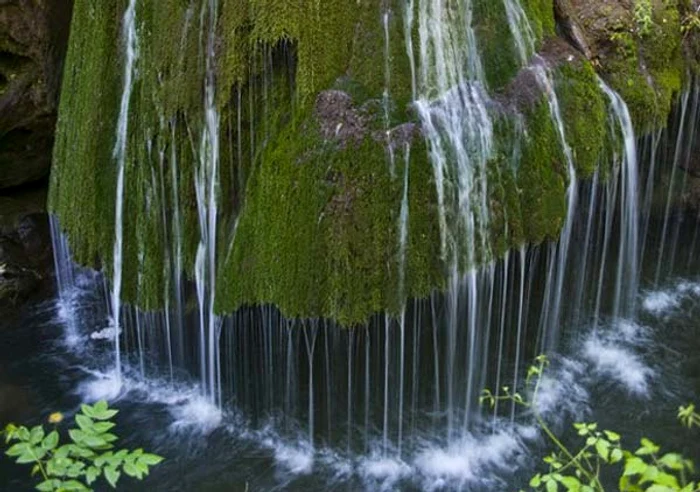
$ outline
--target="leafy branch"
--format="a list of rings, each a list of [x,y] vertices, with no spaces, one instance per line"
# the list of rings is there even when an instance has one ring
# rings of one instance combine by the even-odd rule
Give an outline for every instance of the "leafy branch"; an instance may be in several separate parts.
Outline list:
[[[661,453],[661,448],[647,438],[641,439],[641,446],[634,452],[624,449],[621,444],[621,435],[610,430],[600,430],[597,423],[575,423],[574,427],[581,439],[586,439],[578,450],[572,451],[559,439],[545,421],[538,408],[537,404],[542,378],[549,363],[547,356],[539,356],[528,370],[526,384],[531,396],[529,400],[518,393],[513,393],[509,387],[504,387],[498,395],[487,389],[483,390],[480,400],[482,404],[489,404],[493,409],[497,402],[508,401],[530,410],[540,428],[557,449],[542,460],[548,467],[547,473],[539,473],[530,479],[530,485],[534,490],[581,492],[605,492],[600,473],[604,467],[617,467],[619,472],[618,489],[623,492],[700,492],[700,484],[689,479],[695,474],[694,464],[677,453]],[[678,417],[682,424],[689,428],[700,426],[700,416],[693,405],[679,408]]]
[[[0,434],[5,434],[5,443],[10,446],[5,453],[19,464],[33,464],[31,476],[40,475],[42,480],[35,488],[40,491],[47,492],[89,491],[94,483],[102,476],[114,489],[123,473],[140,481],[149,474],[151,467],[162,462],[163,458],[154,454],[145,453],[141,448],[134,451],[122,450],[114,451],[114,444],[119,438],[111,432],[115,425],[111,420],[119,412],[109,408],[105,400],[92,405],[81,405],[81,412],[75,416],[76,427],[68,430],[71,443],[60,445],[60,434],[56,428],[47,434],[42,425],[31,428],[9,424]],[[63,414],[55,413],[48,418],[49,423],[56,426],[62,422]]]

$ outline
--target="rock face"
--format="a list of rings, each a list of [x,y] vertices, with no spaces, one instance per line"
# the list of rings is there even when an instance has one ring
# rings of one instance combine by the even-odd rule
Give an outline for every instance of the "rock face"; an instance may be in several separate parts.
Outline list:
[[[51,242],[47,215],[45,211],[45,190],[39,189],[10,196],[0,197],[0,310],[19,304],[30,295],[49,283],[44,281],[49,279],[52,262]]]
[[[50,167],[59,88],[72,11],[72,0],[0,0],[0,190],[45,178],[48,174]]]

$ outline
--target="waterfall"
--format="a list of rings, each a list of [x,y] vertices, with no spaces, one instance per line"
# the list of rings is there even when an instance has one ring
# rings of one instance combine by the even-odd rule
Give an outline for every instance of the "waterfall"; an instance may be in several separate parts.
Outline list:
[[[221,323],[214,312],[216,285],[217,263],[216,251],[217,247],[217,226],[219,179],[219,116],[216,104],[216,77],[215,56],[216,30],[218,15],[218,0],[206,0],[202,6],[201,17],[202,31],[206,27],[207,36],[205,50],[205,66],[204,121],[200,143],[199,160],[195,181],[196,197],[200,231],[200,241],[197,252],[195,270],[195,276],[199,308],[200,352],[200,370],[202,390],[212,402],[220,403],[217,364]]]
[[[120,343],[121,323],[120,325],[123,249],[123,221],[126,161],[127,157],[127,145],[129,122],[129,112],[135,74],[135,66],[138,55],[138,36],[136,28],[136,0],[130,0],[123,19],[123,32],[125,47],[124,82],[117,128],[116,142],[113,154],[117,164],[116,202],[115,209],[115,238],[113,252],[112,291],[111,295],[116,365],[117,380],[121,379],[122,364],[121,360]]]
[[[639,226],[640,214],[639,209],[637,152],[636,139],[630,115],[627,106],[620,96],[609,87],[603,80],[599,79],[600,87],[610,100],[611,108],[616,118],[624,139],[624,150],[620,172],[622,181],[620,222],[622,230],[620,235],[613,316],[617,318],[621,316],[628,318],[632,316],[635,310],[635,300],[639,282]]]
[[[672,159],[666,159],[660,134],[650,139],[640,158],[629,111],[623,99],[601,80],[598,86],[609,102],[609,135],[616,152],[609,174],[602,164],[589,180],[579,179],[552,68],[538,55],[532,27],[519,0],[502,0],[521,70],[534,77],[542,93],[544,119],[551,127],[562,157],[561,182],[566,184],[566,214],[559,238],[539,245],[517,244],[504,252],[493,246],[491,236],[498,223],[490,194],[503,184],[492,179],[503,153],[517,183],[526,118],[490,94],[473,20],[473,0],[405,0],[403,16],[394,16],[384,2],[380,18],[372,13],[378,46],[383,41],[384,78],[374,96],[378,131],[370,136],[387,148],[392,195],[390,259],[376,267],[387,269],[388,298],[399,298],[398,314],[376,313],[364,327],[347,329],[325,319],[287,319],[271,305],[245,306],[227,316],[215,313],[218,267],[235,249],[219,250],[225,228],[233,224],[234,239],[240,218],[228,216],[226,186],[243,185],[242,172],[254,172],[263,148],[275,138],[274,106],[273,49],[264,46],[264,61],[248,88],[243,83],[231,90],[228,113],[217,99],[227,87],[218,87],[221,20],[219,0],[201,0],[197,72],[202,78],[196,111],[159,120],[163,140],[146,141],[143,150],[160,165],[150,179],[161,206],[165,275],[165,312],[151,314],[121,304],[124,202],[127,171],[130,105],[139,57],[136,0],[131,0],[124,16],[125,60],[123,88],[114,157],[118,165],[112,290],[109,297],[118,374],[147,380],[168,373],[171,405],[182,405],[174,382],[185,372],[197,379],[201,403],[216,426],[229,415],[221,410],[229,401],[237,420],[225,430],[240,433],[270,454],[300,452],[303,471],[344,459],[334,472],[336,481],[396,474],[397,483],[376,485],[374,489],[400,488],[402,478],[423,489],[425,476],[446,487],[465,488],[464,456],[502,445],[513,452],[499,465],[506,469],[520,458],[524,444],[535,440],[532,429],[518,427],[523,419],[516,406],[499,402],[484,416],[477,402],[482,388],[525,391],[526,364],[542,351],[587,369],[594,366],[578,352],[566,352],[567,343],[607,324],[617,328],[622,319],[634,320],[645,250],[660,253],[655,275],[659,283],[676,254],[680,223],[673,210],[682,164],[691,158],[685,149],[697,131],[700,90],[683,95],[678,134]],[[436,228],[445,281],[443,293],[434,292],[426,299],[408,300],[416,257],[411,249],[422,211],[411,198],[422,185],[417,148],[392,132],[392,117],[400,114],[390,89],[400,64],[393,61],[391,26],[402,21],[414,103],[434,182]],[[68,306],[77,281],[66,240],[53,217],[51,223],[60,301]],[[672,165],[665,210],[664,236],[658,244],[650,240],[650,210],[666,160]],[[195,238],[191,250],[186,232],[192,200],[185,185],[189,153],[177,144],[182,132],[188,134],[194,160]],[[496,141],[502,118],[516,138],[505,152]],[[257,105],[265,106],[262,128],[254,116]],[[237,184],[225,158],[240,167]],[[76,341],[84,328],[77,322],[72,327]],[[475,470],[493,465],[476,458]],[[565,423],[568,410],[552,418]],[[218,141],[227,128],[230,141]],[[554,395],[555,404],[564,405],[561,395]],[[322,299],[318,303],[347,301]]]
[[[567,195],[567,214],[557,246],[551,246],[549,259],[550,265],[548,269],[555,278],[554,282],[547,282],[547,291],[542,324],[541,351],[548,352],[554,349],[558,340],[561,327],[561,306],[562,296],[565,284],[565,277],[570,249],[570,244],[575,215],[578,202],[578,183],[572,151],[566,140],[565,129],[558,99],[552,80],[552,75],[542,60],[531,68],[544,91],[549,105],[551,117],[556,129],[567,165],[568,180]]]
[[[700,85],[696,80],[693,89],[684,93],[681,99],[681,107],[674,150],[672,156],[672,165],[666,198],[663,226],[660,243],[658,249],[658,260],[655,275],[655,285],[659,284],[664,266],[669,265],[669,269],[666,273],[672,272],[675,258],[680,223],[672,207],[673,201],[678,195],[682,196],[685,191],[687,174],[680,166],[687,164],[690,158],[689,149],[693,149],[697,136],[696,128],[700,125],[700,109]],[[679,172],[683,172],[680,188],[677,180],[677,176]]]
[[[505,7],[510,30],[513,36],[521,66],[526,66],[535,52],[535,43],[532,28],[519,0],[504,0]]]

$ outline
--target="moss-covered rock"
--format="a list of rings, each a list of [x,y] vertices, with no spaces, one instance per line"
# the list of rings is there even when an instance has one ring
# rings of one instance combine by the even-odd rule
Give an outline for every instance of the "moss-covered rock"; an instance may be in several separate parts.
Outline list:
[[[650,1],[651,13],[649,18],[640,18],[641,14],[633,8],[635,4],[618,0],[610,2],[571,0],[572,14],[582,26],[597,58],[596,63],[604,77],[628,104],[635,128],[641,133],[665,126],[674,96],[681,88],[684,71],[684,65],[681,48],[682,39],[679,6],[678,2]]]
[[[556,86],[565,126],[566,138],[573,152],[578,174],[581,178],[588,178],[594,173],[603,157],[604,144],[608,130],[606,120],[606,102],[603,94],[599,87],[597,77],[591,64],[585,60],[578,57],[559,65],[557,71]]]
[[[398,235],[400,209],[403,193],[403,176],[407,165],[409,176],[409,219],[405,271],[406,283],[410,297],[423,297],[441,283],[442,274],[432,173],[425,146],[415,124],[391,129],[388,142],[384,131],[372,131],[372,120],[378,117],[368,105],[357,109],[346,94],[332,91],[320,94],[313,113],[301,112],[266,148],[259,167],[248,186],[246,202],[220,277],[219,310],[227,313],[243,304],[274,303],[289,317],[310,316],[332,316],[343,324],[364,323],[370,313],[386,310],[397,312],[404,301],[400,296],[398,285],[400,262]]]
[[[432,59],[434,47],[420,47],[420,2],[360,0],[221,0],[215,26],[194,0],[137,1],[139,49],[129,115],[124,212],[123,298],[148,310],[161,308],[172,290],[171,279],[178,268],[192,281],[200,232],[195,181],[198,170],[208,164],[202,136],[206,125],[204,98],[207,75],[207,32],[214,29],[216,109],[219,120],[219,179],[217,191],[217,311],[225,314],[245,304],[277,304],[288,317],[329,317],[348,325],[364,322],[374,311],[398,312],[407,297],[424,297],[445,285],[446,269],[430,151],[411,100],[423,94],[423,105],[443,96],[430,92],[430,77],[421,77],[421,58]],[[521,0],[539,56],[552,70],[570,147],[580,176],[590,177],[611,152],[605,100],[598,87],[596,69],[627,99],[638,130],[661,125],[682,82],[683,64],[681,41],[682,7],[672,2],[655,2],[650,27],[640,33],[629,2],[568,0],[566,12],[557,14],[584,30],[593,58],[589,61],[557,35],[554,0]],[[505,2],[473,0],[473,26],[491,100],[486,109],[494,125],[493,151],[483,176],[489,209],[484,251],[477,252],[476,261],[487,262],[524,243],[556,239],[566,218],[567,173],[561,144],[543,90],[531,67],[524,67],[508,22]],[[59,216],[79,262],[111,271],[116,171],[113,154],[124,67],[121,21],[127,0],[107,0],[97,7],[93,1],[76,0],[58,129],[51,192],[51,209]],[[399,222],[407,171],[409,215],[405,251],[400,246]],[[455,195],[455,176],[447,176],[447,194]],[[462,270],[479,266],[461,261]]]

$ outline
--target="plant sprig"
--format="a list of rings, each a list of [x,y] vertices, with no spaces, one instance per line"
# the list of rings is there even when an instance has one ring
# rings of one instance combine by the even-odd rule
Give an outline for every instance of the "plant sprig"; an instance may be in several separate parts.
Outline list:
[[[163,458],[154,454],[147,453],[140,449],[132,451],[122,449],[115,452],[114,444],[119,438],[111,432],[116,425],[111,421],[119,411],[109,408],[107,402],[101,401],[93,405],[81,405],[81,412],[76,415],[74,420],[77,427],[67,430],[71,442],[60,445],[61,438],[57,427],[47,434],[42,424],[31,428],[9,424],[3,432],[6,444],[11,446],[4,453],[20,464],[33,464],[31,476],[39,474],[42,480],[35,488],[41,492],[88,491],[102,477],[115,489],[122,474],[141,480],[149,474],[150,468],[162,462]],[[49,423],[56,426],[62,422],[63,414],[55,413],[48,418]]]

